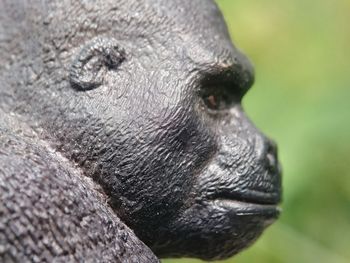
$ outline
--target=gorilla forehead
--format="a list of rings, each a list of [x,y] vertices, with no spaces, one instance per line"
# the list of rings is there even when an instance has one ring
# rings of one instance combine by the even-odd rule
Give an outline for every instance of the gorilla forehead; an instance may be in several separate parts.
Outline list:
[[[132,1],[124,0],[88,1],[26,1],[16,0],[12,2],[18,10],[17,16],[12,18],[18,22],[31,20],[31,29],[30,33],[23,32],[26,36],[42,40],[43,31],[47,31],[48,41],[58,49],[62,48],[68,51],[86,41],[97,35],[106,35],[116,38],[120,41],[125,40],[125,44],[138,46],[133,50],[133,54],[146,53],[152,57],[162,55],[181,55],[203,63],[219,63],[230,64],[235,63],[235,49],[230,40],[225,23],[215,3],[210,0],[195,0],[191,1],[181,0],[168,1],[156,0]]]
[[[97,36],[115,39],[126,52],[133,55],[127,57],[129,63],[124,74],[138,74],[138,84],[145,83],[145,85],[137,85],[139,89],[148,87],[147,82],[152,83],[153,86],[164,80],[157,88],[164,88],[173,99],[180,98],[175,94],[186,87],[193,89],[196,85],[186,85],[195,79],[204,78],[206,74],[211,72],[215,75],[219,72],[225,71],[231,74],[231,78],[226,82],[231,82],[232,86],[244,86],[244,88],[251,86],[253,79],[253,69],[247,58],[236,49],[231,42],[223,19],[215,3],[209,0],[198,0],[190,1],[182,0],[168,1],[156,0],[134,1],[123,0],[93,1],[27,1],[15,0],[12,5],[16,5],[17,15],[13,18],[20,29],[17,38],[23,38],[19,43],[26,52],[34,67],[38,67],[38,71],[47,68],[48,64],[42,65],[42,59],[55,61],[67,69],[48,72],[55,74],[54,78],[64,80],[73,56],[78,53],[82,45]],[[122,79],[117,75],[115,84],[121,89],[136,85],[127,83],[119,85],[118,79]],[[59,89],[65,85],[50,85],[55,89]],[[179,82],[166,85],[172,79]],[[180,86],[186,82],[181,89],[175,87]],[[116,96],[120,98],[120,90]],[[30,27],[29,31],[23,24]],[[111,93],[117,91],[109,89]],[[147,72],[144,76],[141,72]],[[146,91],[139,94],[147,94]]]

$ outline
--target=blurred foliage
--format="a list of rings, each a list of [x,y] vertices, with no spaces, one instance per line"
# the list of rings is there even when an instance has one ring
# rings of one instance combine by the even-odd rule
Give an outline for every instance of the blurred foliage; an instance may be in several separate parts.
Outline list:
[[[235,257],[224,262],[249,263],[253,262],[268,263],[288,262],[299,263],[310,262],[327,263],[350,262],[350,68],[350,0],[344,0],[250,0],[217,0],[225,18],[234,41],[252,60],[256,69],[256,84],[244,99],[243,104],[248,114],[261,129],[278,142],[279,154],[284,170],[283,182],[284,188],[283,212],[279,221],[268,229],[262,237],[250,248]],[[163,260],[163,263],[193,263],[202,261],[186,259]]]

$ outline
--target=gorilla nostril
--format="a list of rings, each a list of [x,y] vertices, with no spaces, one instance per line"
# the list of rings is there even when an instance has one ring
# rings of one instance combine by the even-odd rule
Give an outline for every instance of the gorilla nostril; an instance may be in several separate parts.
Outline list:
[[[267,152],[266,157],[268,169],[272,172],[276,172],[278,169],[279,163],[278,165],[277,156],[277,145],[274,141],[270,140],[268,140],[267,143]]]
[[[278,163],[276,158],[275,155],[274,155],[270,153],[269,152],[266,156],[267,164],[268,168],[271,172],[275,172],[278,168]]]
[[[271,171],[273,173],[277,172],[279,170],[278,166],[279,166],[277,158],[277,146],[275,142],[269,139],[264,136],[257,136],[255,139],[255,148],[257,156],[263,163],[265,163],[267,169]]]
[[[267,154],[271,154],[273,156],[277,156],[277,146],[275,142],[269,139],[262,135],[259,135],[255,137],[255,150],[258,157],[259,158],[265,159]]]
[[[269,139],[267,143],[268,145],[267,153],[274,154],[272,155],[277,156],[277,145],[274,141]]]

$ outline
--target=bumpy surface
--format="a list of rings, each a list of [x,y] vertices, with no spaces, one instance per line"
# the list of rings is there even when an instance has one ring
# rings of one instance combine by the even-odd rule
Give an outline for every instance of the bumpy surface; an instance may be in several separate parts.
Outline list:
[[[225,258],[236,253],[253,242],[278,216],[277,205],[280,199],[280,174],[274,144],[256,129],[245,115],[240,105],[241,98],[253,83],[253,70],[248,60],[232,45],[223,19],[215,4],[210,0],[80,1],[6,1],[0,1],[0,132],[0,185],[1,189],[0,256],[9,261],[35,260],[94,261],[150,262],[158,260],[142,241],[159,257],[180,256],[197,257],[205,259]]]
[[[0,262],[7,262],[158,262],[152,251],[136,238],[134,233],[121,221],[107,205],[107,197],[101,193],[94,183],[83,175],[79,168],[71,164],[57,152],[52,149],[24,125],[20,125],[17,120],[5,117],[1,111],[2,115],[0,119],[1,124],[0,135]]]

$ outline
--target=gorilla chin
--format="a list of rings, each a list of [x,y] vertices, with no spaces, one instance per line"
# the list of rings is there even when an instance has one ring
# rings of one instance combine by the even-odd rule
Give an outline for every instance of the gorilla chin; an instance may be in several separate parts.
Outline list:
[[[262,233],[264,229],[275,221],[279,214],[279,209],[273,205],[262,205],[252,204],[230,200],[215,200],[195,205],[186,211],[181,219],[176,222],[178,232],[186,238],[180,243],[176,244],[177,249],[183,249],[174,253],[174,248],[171,252],[160,248],[155,250],[157,255],[163,255],[175,257],[182,256],[200,258],[204,260],[223,260],[236,254],[253,243]],[[191,247],[190,253],[188,247]]]

